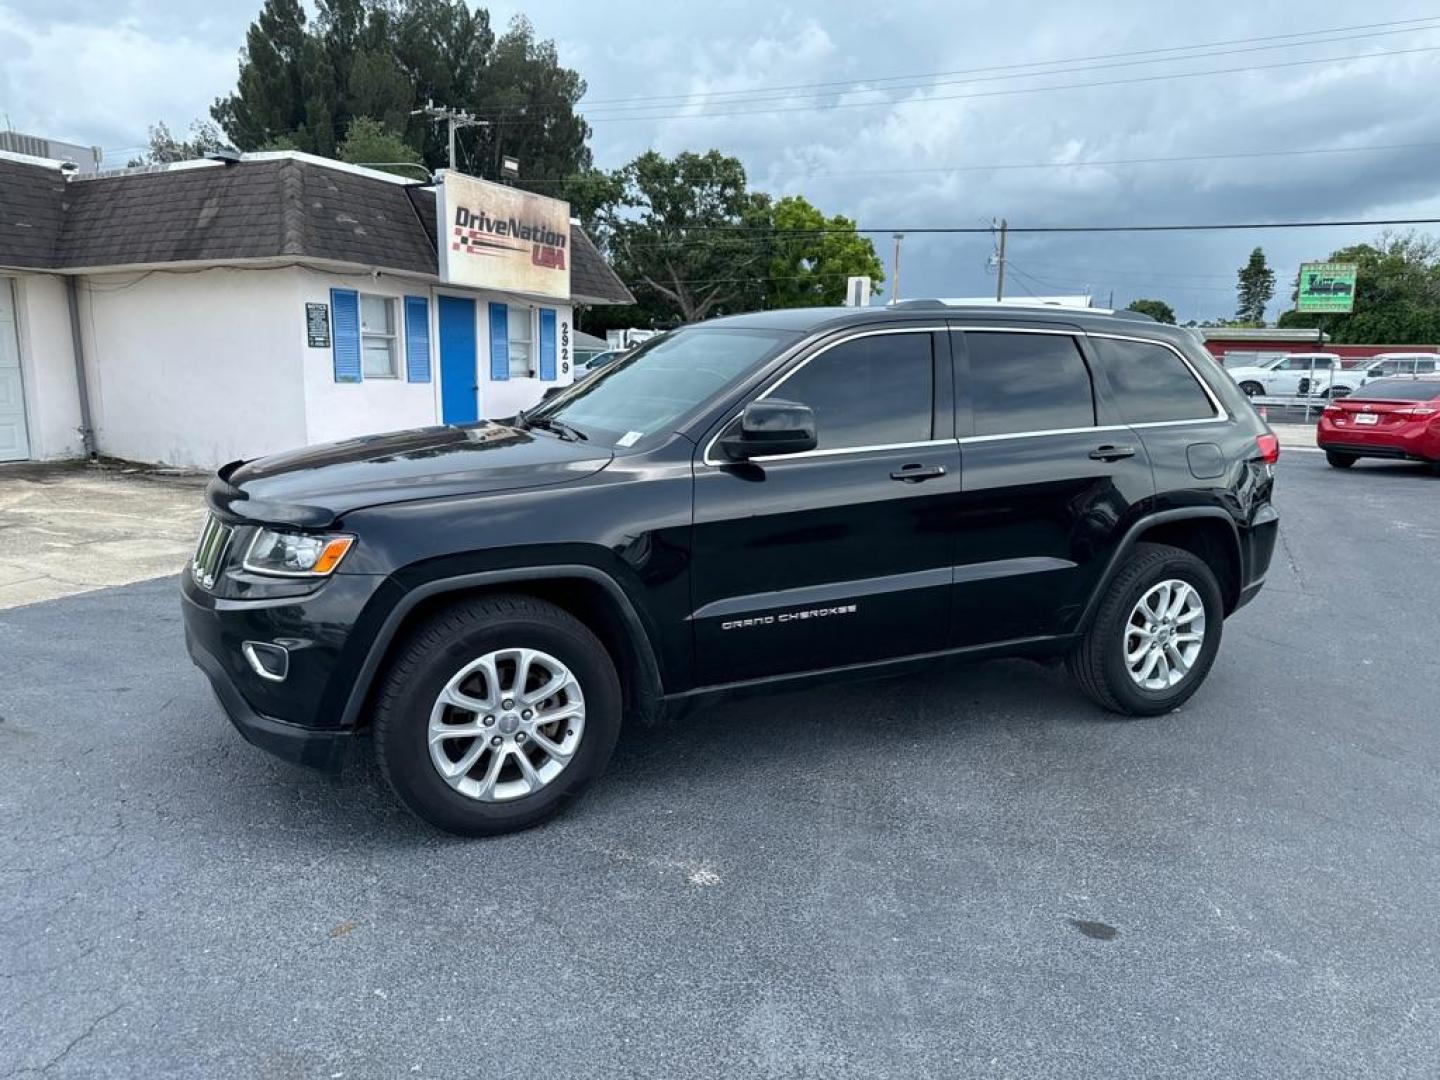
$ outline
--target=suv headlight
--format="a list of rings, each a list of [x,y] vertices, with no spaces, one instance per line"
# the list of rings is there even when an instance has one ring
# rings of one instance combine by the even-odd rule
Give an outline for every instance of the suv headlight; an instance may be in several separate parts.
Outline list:
[[[265,575],[295,577],[324,577],[333,572],[354,544],[354,537],[346,535],[314,535],[260,528],[251,542],[243,562],[244,570]]]

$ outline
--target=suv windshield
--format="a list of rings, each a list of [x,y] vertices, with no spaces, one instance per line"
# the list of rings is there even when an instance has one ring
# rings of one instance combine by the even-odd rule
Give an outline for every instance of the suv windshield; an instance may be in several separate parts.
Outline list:
[[[784,344],[794,339],[794,335],[774,331],[689,327],[655,338],[526,414],[524,420],[557,420],[602,445],[629,448],[656,434],[673,430],[671,425]]]

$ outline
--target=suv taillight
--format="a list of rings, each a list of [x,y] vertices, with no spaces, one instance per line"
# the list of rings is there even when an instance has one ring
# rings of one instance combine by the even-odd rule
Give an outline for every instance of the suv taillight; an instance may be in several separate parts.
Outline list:
[[[1264,463],[1273,465],[1278,462],[1280,454],[1280,444],[1277,436],[1270,433],[1258,435],[1255,442],[1261,458]]]

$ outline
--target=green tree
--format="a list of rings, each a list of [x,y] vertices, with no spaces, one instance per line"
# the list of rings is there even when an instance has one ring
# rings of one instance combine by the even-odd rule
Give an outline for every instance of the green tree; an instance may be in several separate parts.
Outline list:
[[[311,125],[326,109],[325,93],[330,87],[323,53],[307,28],[307,17],[300,0],[266,0],[256,20],[247,30],[235,91],[212,106],[211,117],[240,149],[253,149],[279,137],[289,137],[306,150],[318,150]]]
[[[430,102],[479,115],[488,124],[464,128],[457,136],[459,169],[497,179],[502,155],[522,160],[521,187],[531,181],[541,191],[590,167],[589,127],[574,110],[586,87],[577,72],[562,66],[553,42],[537,39],[529,21],[518,16],[498,39],[485,9],[472,10],[465,0],[317,0],[315,18],[309,20],[300,0],[268,0],[246,34],[235,91],[214,103],[211,116],[240,149],[255,149],[285,138],[300,149],[331,157],[357,117],[372,117],[416,150],[430,169],[447,165],[448,143],[446,128],[412,112]]]
[[[800,195],[778,199],[771,212],[771,253],[768,265],[766,307],[795,307],[837,305],[844,301],[847,277],[868,275],[877,287],[885,279],[883,265],[870,240],[857,232],[855,222],[841,215],[828,218]]]
[[[741,161],[713,150],[703,155],[685,151],[672,159],[650,150],[619,171],[620,198],[599,211],[600,234],[620,275],[635,291],[644,315],[652,321],[695,321],[719,314],[758,307],[763,302],[767,244],[755,242],[769,233],[770,199],[750,192]]]
[[[368,165],[412,179],[422,179],[425,173],[420,154],[384,123],[369,117],[357,117],[351,122],[345,138],[338,150],[339,159],[353,164]]]
[[[651,150],[612,174],[592,170],[573,178],[561,191],[636,296],[638,305],[587,312],[584,327],[592,331],[627,325],[668,325],[756,309],[840,304],[843,300],[847,276],[869,276],[877,285],[885,280],[884,267],[870,240],[859,234],[853,221],[841,215],[829,216],[800,196],[777,199],[749,188],[742,163],[713,149],[706,153],[682,152],[671,159]]]
[[[561,66],[554,41],[538,40],[529,21],[518,15],[494,45],[486,64],[474,72],[473,110],[491,121],[488,127],[471,130],[470,160],[483,175],[498,178],[502,156],[516,157],[521,163],[520,188],[535,180],[537,190],[547,194],[554,180],[566,178],[591,166],[592,159],[588,144],[592,128],[574,111],[587,86],[576,71]]]
[[[197,122],[191,125],[189,139],[178,139],[171,132],[163,120],[149,127],[149,148],[144,155],[130,159],[126,165],[130,167],[177,162],[202,158],[207,154],[225,147],[226,143],[223,135],[213,123]]]
[[[1346,315],[1320,315],[1290,311],[1281,314],[1277,325],[1284,327],[1323,327],[1333,342],[1357,344],[1430,344],[1440,340],[1440,241],[1428,235],[1382,233],[1374,242],[1346,247],[1332,252],[1329,261],[1358,263],[1358,271],[1353,313]]]
[[[1158,299],[1136,299],[1127,305],[1126,310],[1138,312],[1149,316],[1159,322],[1173,325],[1177,322],[1173,308],[1167,303]]]
[[[1275,293],[1275,275],[1268,265],[1262,248],[1257,246],[1252,251],[1246,265],[1239,270],[1237,287],[1238,299],[1236,320],[1263,326],[1266,306]]]

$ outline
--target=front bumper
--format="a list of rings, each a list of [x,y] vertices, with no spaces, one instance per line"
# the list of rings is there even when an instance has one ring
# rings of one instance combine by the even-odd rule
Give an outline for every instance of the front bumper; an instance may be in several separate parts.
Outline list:
[[[341,726],[341,718],[354,678],[355,664],[350,653],[361,645],[351,632],[367,603],[373,598],[380,579],[367,575],[336,575],[313,593],[283,600],[249,601],[220,598],[197,585],[187,571],[182,574],[182,610],[187,649],[194,663],[208,676],[217,697],[234,725],[249,742],[289,761],[330,772],[340,769],[354,730]],[[282,680],[265,679],[251,667],[243,651],[247,641],[287,648],[289,666]]]
[[[334,775],[342,770],[354,733],[349,730],[317,730],[279,720],[257,712],[247,702],[218,659],[197,643],[187,626],[186,642],[191,658],[209,678],[216,697],[234,726],[248,742],[284,760]]]

